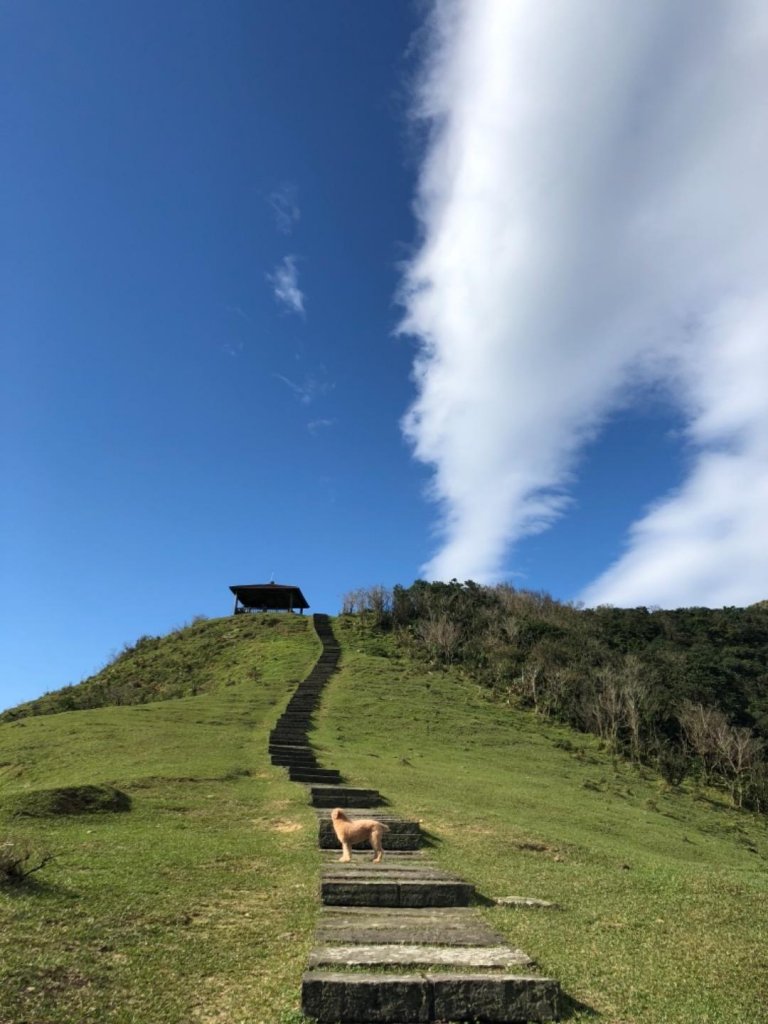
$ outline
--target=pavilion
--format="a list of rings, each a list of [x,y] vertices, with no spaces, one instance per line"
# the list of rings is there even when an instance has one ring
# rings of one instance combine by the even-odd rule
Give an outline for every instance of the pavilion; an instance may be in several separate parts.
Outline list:
[[[235,596],[234,614],[264,611],[283,611],[292,612],[298,608],[302,614],[309,606],[300,588],[296,586],[279,584],[271,582],[262,584],[240,585],[233,585],[229,588]]]

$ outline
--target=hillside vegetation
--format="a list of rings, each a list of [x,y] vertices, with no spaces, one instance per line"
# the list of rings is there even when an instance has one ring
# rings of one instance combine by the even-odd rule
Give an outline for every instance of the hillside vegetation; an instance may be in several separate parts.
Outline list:
[[[722,787],[735,805],[768,810],[768,770],[765,757],[768,738],[768,607],[765,602],[749,608],[655,610],[603,607],[586,611],[557,601],[547,595],[516,590],[508,586],[487,587],[454,581],[447,584],[418,582],[409,588],[397,587],[391,593],[379,587],[355,592],[346,598],[346,608],[364,614],[376,629],[394,632],[398,643],[429,664],[460,667],[498,699],[598,735],[612,751],[656,768],[674,785],[690,774]]]
[[[199,624],[156,643],[151,661],[124,654],[113,667],[138,684],[134,690],[158,702],[25,717],[0,725],[0,856],[9,842],[55,858],[23,884],[0,884],[0,1024],[178,1024],[245,1021],[268,1024],[291,1019],[316,913],[314,893],[318,868],[313,815],[300,788],[267,762],[267,735],[298,681],[308,672],[321,648],[307,618],[282,616],[241,616]],[[51,792],[109,786],[129,796],[131,809],[115,813],[62,814],[48,797]],[[179,666],[198,695],[157,701]],[[17,814],[31,803],[50,807],[48,816]],[[214,652],[213,665],[201,652]],[[58,694],[45,699],[49,709]]]
[[[307,673],[320,649],[308,620],[289,616],[241,616],[197,625],[167,638],[168,666],[189,663],[185,645],[211,641],[221,668],[212,675],[204,658],[186,680],[197,694],[132,705],[30,715],[0,724],[0,848],[10,840],[56,857],[22,883],[0,884],[0,1024],[300,1024],[299,987],[317,915],[319,866],[315,818],[304,789],[267,761],[268,733],[299,679]],[[673,787],[652,766],[618,757],[609,743],[509,699],[481,673],[424,654],[404,632],[381,631],[370,614],[341,616],[334,625],[342,647],[342,668],[328,686],[312,740],[353,784],[379,787],[399,813],[420,818],[438,859],[491,897],[519,895],[555,900],[559,911],[481,910],[510,943],[526,950],[574,999],[571,1021],[633,1024],[768,1024],[764,979],[768,968],[768,836],[764,817],[733,807],[728,794],[694,773]],[[130,809],[77,814],[19,815],[19,806],[52,807],[51,789],[87,787],[126,794]],[[123,654],[121,669],[148,694],[162,673],[158,662],[140,670]]]
[[[242,615],[211,620],[201,617],[189,625],[163,636],[143,636],[130,645],[98,672],[75,685],[70,685],[0,713],[0,722],[12,721],[30,716],[114,706],[143,704],[156,701],[196,695],[250,680],[257,682],[264,670],[262,644],[266,630],[275,631],[269,648],[278,651],[281,643],[296,641],[296,629],[306,630],[309,624],[300,619],[297,627],[290,618],[265,615]]]
[[[416,662],[393,634],[374,631],[364,616],[342,616],[335,627],[347,655],[324,704],[315,740],[339,769],[358,784],[379,787],[402,814],[419,818],[435,842],[434,855],[443,865],[473,882],[489,898],[518,895],[556,901],[560,911],[484,910],[491,924],[537,960],[543,973],[558,978],[578,1005],[571,1020],[622,1024],[767,1024],[766,978],[768,970],[768,833],[765,818],[732,808],[727,795],[692,778],[672,787],[652,768],[614,756],[605,741],[497,700],[490,690],[463,671]]]

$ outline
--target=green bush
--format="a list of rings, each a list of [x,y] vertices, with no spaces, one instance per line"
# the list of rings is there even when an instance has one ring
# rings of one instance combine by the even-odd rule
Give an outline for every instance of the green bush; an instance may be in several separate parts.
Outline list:
[[[3,809],[12,816],[21,817],[47,817],[105,812],[123,812],[131,810],[131,798],[125,793],[109,785],[86,785],[36,790],[12,795],[4,801]]]

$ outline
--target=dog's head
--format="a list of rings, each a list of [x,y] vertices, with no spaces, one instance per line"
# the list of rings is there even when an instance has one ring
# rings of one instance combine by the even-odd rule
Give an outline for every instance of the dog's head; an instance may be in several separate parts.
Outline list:
[[[347,816],[344,811],[340,808],[334,808],[331,812],[331,820],[336,821],[340,820],[343,821],[347,821],[349,820]]]

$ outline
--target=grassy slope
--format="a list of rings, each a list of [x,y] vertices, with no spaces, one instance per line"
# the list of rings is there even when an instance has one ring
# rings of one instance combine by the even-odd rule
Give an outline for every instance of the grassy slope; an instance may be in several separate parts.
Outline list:
[[[0,1024],[95,1024],[99,1022],[273,1022],[291,1018],[314,920],[317,867],[313,816],[303,791],[267,762],[267,734],[299,678],[306,674],[320,649],[308,619],[248,617],[249,624],[224,619],[202,625],[216,634],[219,670],[204,695],[130,707],[110,707],[29,718],[0,726],[0,839],[11,833],[48,845],[60,856],[37,877],[39,885],[0,891]],[[131,813],[37,820],[2,818],[2,796],[30,788],[110,781],[133,796]],[[154,670],[160,677],[169,665],[156,662]]]
[[[753,1024],[768,1022],[765,979],[768,968],[768,838],[765,824],[689,791],[670,792],[652,774],[612,762],[593,739],[487,701],[478,688],[454,675],[420,670],[398,655],[389,638],[367,641],[343,618],[337,626],[349,652],[324,704],[316,738],[330,761],[357,783],[378,786],[399,809],[422,819],[426,829],[437,836],[436,856],[446,866],[460,872],[488,896],[523,895],[555,900],[565,908],[560,912],[511,911],[496,907],[483,912],[509,939],[535,957],[544,971],[559,978],[568,992],[611,1024]]]
[[[313,815],[303,791],[266,762],[266,733],[319,650],[306,620],[283,618],[276,627],[253,623],[251,639],[233,633],[210,693],[152,704],[49,715],[0,726],[0,795],[34,787],[110,781],[131,793],[135,808],[128,814],[34,821],[0,821],[0,831],[40,838],[61,854],[33,888],[0,891],[0,1024],[95,1024],[103,1021],[154,1024],[287,1024],[296,1020],[299,981],[313,932],[318,871]],[[316,738],[353,781],[378,786],[401,810],[417,815],[438,839],[434,854],[489,895],[528,894],[560,901],[563,912],[542,913],[489,909],[482,912],[608,1024],[758,1024],[768,1022],[764,988],[768,942],[767,835],[763,823],[706,802],[663,790],[655,778],[612,763],[591,739],[488,702],[476,687],[451,674],[429,673],[398,656],[390,639],[369,641],[342,619],[338,629],[345,648],[343,670],[329,688]],[[208,629],[234,629],[233,620],[222,620]]]
[[[162,637],[142,637],[132,646],[128,646],[101,670],[78,684],[68,686],[0,713],[0,723],[30,716],[116,705],[133,705],[200,694],[237,682],[259,679],[263,666],[248,659],[249,644],[261,636],[265,629],[280,628],[281,618],[243,615],[211,620],[204,618]]]

